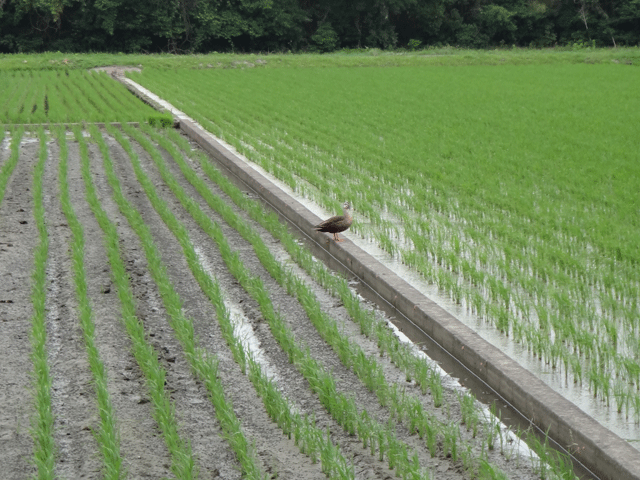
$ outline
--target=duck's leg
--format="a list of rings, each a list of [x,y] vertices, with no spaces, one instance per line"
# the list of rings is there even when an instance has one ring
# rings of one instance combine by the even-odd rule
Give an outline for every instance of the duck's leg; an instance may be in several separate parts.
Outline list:
[[[339,239],[338,233],[334,233],[334,239],[336,242],[340,242],[344,240],[340,238]]]

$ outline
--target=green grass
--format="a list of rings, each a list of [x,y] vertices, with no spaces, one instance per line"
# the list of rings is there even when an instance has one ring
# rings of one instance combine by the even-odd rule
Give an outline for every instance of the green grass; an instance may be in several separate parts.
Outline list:
[[[489,50],[469,50],[452,47],[443,47],[411,52],[401,50],[395,51],[381,51],[377,49],[345,50],[329,54],[225,54],[213,52],[209,54],[185,55],[157,54],[150,55],[136,54],[81,54],[54,52],[38,54],[11,54],[0,55],[0,70],[60,70],[87,69],[101,66],[118,65],[137,67],[206,69],[213,68],[285,68],[382,66],[471,65],[600,63],[620,62],[640,65],[640,49],[636,47],[611,49],[585,49],[575,50],[563,48],[545,49],[512,48]]]
[[[381,68],[267,69],[211,71],[149,69],[132,77],[171,102],[305,196],[334,211],[345,198],[355,203],[357,219],[351,230],[374,241],[418,271],[450,297],[519,342],[552,367],[569,369],[575,381],[590,380],[590,387],[605,401],[609,400],[601,379],[619,375],[629,383],[627,395],[638,396],[638,347],[640,271],[640,226],[637,214],[640,197],[635,180],[640,176],[639,146],[634,126],[640,122],[640,98],[635,92],[636,70],[624,65],[557,65]],[[586,377],[587,359],[596,357],[598,369]]]

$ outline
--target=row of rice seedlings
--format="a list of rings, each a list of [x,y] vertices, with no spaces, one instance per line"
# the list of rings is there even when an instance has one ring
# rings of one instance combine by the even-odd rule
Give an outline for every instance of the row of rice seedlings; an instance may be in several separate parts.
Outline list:
[[[71,123],[77,120],[77,116],[73,112],[70,106],[75,101],[73,95],[68,94],[65,96],[61,91],[62,84],[56,80],[55,82],[46,83],[46,91],[43,108],[46,112],[47,122],[51,124],[60,123]]]
[[[231,249],[222,231],[182,189],[164,168],[165,181],[179,200],[200,226],[216,243],[227,266],[243,288],[258,302],[261,311],[270,326],[272,333],[285,352],[310,384],[313,391],[318,395],[321,402],[338,423],[350,434],[366,438],[373,452],[377,448],[381,461],[386,458],[390,464],[390,468],[396,469],[399,475],[428,475],[427,471],[420,469],[416,454],[411,455],[406,444],[397,438],[392,423],[384,425],[359,412],[354,399],[337,390],[333,377],[312,357],[308,351],[298,346],[292,333],[280,316],[276,313],[268,293],[259,277],[253,275]],[[160,201],[152,201],[153,206],[159,206],[158,213],[166,217],[168,226],[179,223],[172,214],[168,216]],[[155,197],[154,187],[151,183],[144,188],[150,198]],[[353,358],[342,359],[347,365],[357,365],[359,359]],[[162,160],[152,146],[148,151],[157,160]],[[261,262],[265,260],[264,251],[256,252]],[[288,278],[287,289],[291,288],[296,280]],[[308,297],[299,299],[303,305],[313,300]],[[144,184],[144,172],[140,171],[139,181]],[[377,370],[373,376],[380,378]],[[275,279],[282,282],[282,277]]]
[[[125,265],[120,252],[119,238],[115,224],[110,220],[101,205],[92,182],[89,164],[88,146],[80,128],[73,128],[75,138],[80,147],[81,161],[81,171],[85,186],[88,203],[105,236],[105,246],[111,268],[113,280],[117,288],[123,324],[132,342],[132,353],[145,377],[146,385],[148,389],[153,407],[153,415],[162,434],[171,456],[171,470],[177,478],[184,479],[197,478],[197,472],[194,457],[189,443],[179,435],[175,408],[165,387],[166,372],[160,364],[155,349],[146,341],[143,323],[136,316],[136,304]]]
[[[24,128],[20,127],[21,128],[14,129],[11,133],[10,156],[5,161],[0,169],[0,204],[2,203],[8,182],[19,160],[19,149],[21,140],[24,133]],[[2,130],[2,134],[4,137],[4,127]]]
[[[149,110],[147,106],[128,93],[118,82],[106,81],[107,77],[105,72],[95,73],[82,71],[80,75],[70,75],[70,86],[76,90],[76,94],[82,100],[84,118],[109,122],[121,121],[127,118],[131,118],[131,113],[142,110]],[[139,114],[138,119],[144,118]]]
[[[187,230],[176,218],[155,192],[155,188],[144,174],[137,157],[126,138],[114,128],[108,128],[109,133],[113,135],[128,153],[139,181],[154,207],[177,238],[182,247],[190,269],[203,291],[215,307],[224,336],[232,351],[234,358],[246,374],[246,364],[249,363],[249,377],[258,393],[262,397],[267,411],[289,437],[293,434],[300,449],[315,461],[320,457],[323,471],[331,478],[354,478],[353,466],[348,464],[341,452],[331,441],[330,436],[315,426],[312,421],[296,412],[278,390],[274,382],[267,377],[258,363],[245,352],[240,338],[236,337],[219,285],[204,269],[190,240]],[[157,151],[132,128],[124,126],[125,132],[143,144],[157,162],[158,158]],[[174,191],[182,202],[189,202],[182,191]],[[145,244],[152,245],[150,237]]]
[[[131,118],[131,113],[141,109],[141,103],[139,99],[127,91],[119,82],[115,82],[104,72],[92,73],[86,76],[88,85],[92,92],[99,97],[98,101],[101,106],[101,112],[107,112],[111,109],[113,111],[112,118],[116,121],[122,121],[122,119]],[[147,109],[145,104],[144,108],[147,112],[146,116],[150,115],[153,111]]]
[[[109,115],[105,112],[101,111],[95,100],[96,93],[89,87],[86,77],[87,73],[83,71],[78,71],[72,70],[64,83],[65,88],[69,91],[74,93],[74,98],[79,107],[78,114],[87,121],[96,121],[108,119]]]
[[[253,244],[258,256],[272,276],[291,292],[295,294],[320,333],[334,348],[345,365],[352,367],[357,374],[369,389],[378,395],[381,404],[389,407],[393,415],[406,422],[411,431],[421,432],[426,437],[431,453],[435,455],[437,438],[442,438],[447,447],[444,451],[445,455],[452,455],[457,461],[458,451],[455,447],[462,441],[459,434],[451,437],[451,429],[444,424],[439,425],[437,420],[424,412],[421,404],[409,395],[386,383],[382,377],[380,369],[372,358],[367,358],[361,350],[338,331],[335,321],[321,312],[319,304],[305,285],[284,269],[273,258],[258,236],[217,197],[213,196],[198,176],[186,166],[179,153],[161,136],[148,131],[174,158],[185,175],[211,207],[223,215],[226,221],[235,228],[248,240]],[[180,199],[184,194],[164,166],[160,156],[154,159],[165,181]],[[429,378],[435,403],[442,402],[442,387],[439,375],[435,369],[431,369]],[[467,454],[467,464],[470,469],[480,463],[473,455]],[[420,370],[413,372],[426,377],[427,365],[422,361]],[[403,349],[397,349],[406,354],[403,358],[406,364],[407,358],[418,360]],[[153,151],[151,145],[143,139],[137,138],[151,152]],[[368,442],[366,429],[362,432]],[[195,218],[201,214],[192,212]],[[426,379],[422,384],[425,389]]]
[[[226,398],[223,386],[217,374],[217,360],[204,349],[196,345],[192,319],[187,318],[182,310],[182,303],[168,276],[165,266],[148,227],[140,214],[123,195],[109,155],[109,150],[99,130],[93,124],[89,129],[92,137],[97,143],[102,153],[107,179],[113,191],[114,198],[120,210],[140,239],[144,249],[151,275],[157,285],[166,310],[169,316],[170,324],[183,348],[185,355],[197,377],[203,382],[208,391],[218,419],[225,434],[225,437],[238,457],[243,473],[247,478],[258,479],[264,476],[259,467],[240,426],[240,421],[235,414],[231,404]],[[129,146],[127,150],[136,174],[140,173],[137,158]],[[175,235],[180,243],[190,242],[185,229]],[[109,127],[110,133],[120,140],[125,140],[114,128]],[[146,191],[150,188],[147,183],[141,182]],[[191,260],[196,256],[195,251],[191,250]],[[152,198],[152,203],[156,207],[156,203]],[[163,207],[158,207],[161,212]]]
[[[85,248],[85,239],[82,225],[76,215],[70,200],[67,176],[68,164],[68,150],[65,130],[57,129],[56,136],[60,149],[59,181],[61,206],[66,219],[72,233],[72,237],[70,245],[74,272],[74,280],[79,313],[79,321],[82,329],[90,367],[92,373],[100,420],[100,428],[94,432],[102,456],[104,479],[120,479],[125,475],[120,452],[120,444],[119,431],[108,388],[107,372],[95,344],[95,329],[94,318],[90,301],[88,295],[84,262]]]
[[[20,105],[19,112],[13,112],[25,119],[19,123],[44,123],[45,119],[44,110],[41,108],[43,103],[46,80],[43,76],[37,75],[32,78],[29,86],[25,91],[25,95],[23,98],[23,103]]]
[[[34,255],[34,270],[32,276],[32,291],[33,315],[31,319],[32,327],[30,334],[32,348],[31,359],[33,363],[32,382],[35,409],[31,422],[31,432],[34,442],[33,462],[36,466],[38,479],[55,479],[55,458],[56,448],[54,438],[54,418],[51,402],[51,389],[52,383],[48,361],[48,353],[46,347],[47,332],[46,321],[46,273],[49,251],[48,231],[46,227],[42,188],[45,164],[48,154],[44,129],[40,128],[39,133],[40,146],[39,159],[34,170],[33,187],[34,209],[34,216],[39,235],[39,243],[36,247]]]
[[[196,157],[209,179],[220,186],[231,199],[280,240],[295,261],[321,284],[338,296],[351,315],[360,325],[361,331],[367,335],[375,334],[378,339],[378,345],[382,352],[387,353],[398,367],[405,371],[408,379],[414,378],[421,387],[424,394],[429,385],[436,407],[442,400],[442,384],[438,371],[416,356],[406,345],[400,344],[398,339],[381,321],[377,321],[372,313],[364,309],[344,278],[330,274],[322,264],[314,261],[308,250],[299,245],[281,224],[274,214],[266,214],[260,205],[246,196],[216,169],[212,167],[204,155],[195,155],[191,153],[189,144],[176,133],[170,131],[166,134],[185,152],[189,152],[192,157]],[[179,153],[160,135],[152,135],[154,140],[160,143],[172,156],[185,176],[206,200],[209,195],[202,181],[187,165]],[[459,399],[464,421],[476,437],[481,415],[475,400],[471,394],[466,394]],[[435,451],[435,430],[430,430],[427,439],[430,450]],[[222,214],[223,209],[213,207],[219,202],[207,201],[210,205]],[[226,219],[230,224],[237,225],[237,219]],[[417,427],[414,420],[410,427],[412,431]],[[479,464],[487,468],[482,459]]]
[[[51,85],[55,89],[50,96],[58,97],[58,102],[62,109],[60,113],[52,111],[52,116],[60,115],[63,122],[73,122],[77,119],[81,119],[90,118],[89,114],[86,110],[84,97],[76,94],[77,92],[75,87],[70,83],[68,75],[63,81],[58,81]]]

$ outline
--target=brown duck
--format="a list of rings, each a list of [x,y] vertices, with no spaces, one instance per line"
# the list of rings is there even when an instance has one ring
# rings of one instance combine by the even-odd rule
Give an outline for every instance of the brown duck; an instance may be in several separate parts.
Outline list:
[[[345,202],[343,205],[343,216],[334,216],[313,227],[316,231],[323,232],[333,233],[335,242],[339,242],[344,240],[338,237],[338,233],[346,230],[351,226],[353,219],[350,214],[351,206],[349,202]]]

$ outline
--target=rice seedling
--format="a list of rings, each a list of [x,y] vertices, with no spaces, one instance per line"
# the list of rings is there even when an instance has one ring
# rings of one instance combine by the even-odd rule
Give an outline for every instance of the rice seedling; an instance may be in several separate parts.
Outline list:
[[[46,226],[42,187],[45,163],[48,155],[44,130],[42,127],[39,131],[40,147],[39,158],[34,170],[33,181],[34,215],[39,235],[39,242],[34,254],[34,270],[32,276],[32,291],[33,315],[31,319],[32,328],[30,334],[32,349],[31,358],[33,363],[32,380],[34,407],[34,412],[31,423],[31,431],[34,441],[33,461],[37,469],[37,478],[42,480],[56,478],[54,473],[56,448],[53,436],[54,432],[54,419],[51,403],[51,378],[46,345],[47,336],[46,321],[46,273],[49,251],[48,231]]]
[[[472,430],[472,434],[475,439],[480,422],[479,413],[477,409],[475,396],[470,392],[457,393],[462,413],[462,423],[466,426],[467,430]]]
[[[455,421],[445,426],[443,433],[443,451],[446,456],[450,456],[456,462],[458,458],[458,439],[460,435],[458,430],[459,426]]]
[[[19,148],[22,137],[24,133],[24,128],[20,128],[14,129],[11,133],[11,142],[10,146],[11,152],[9,157],[3,164],[0,170],[0,204],[2,203],[8,181],[19,160]],[[4,136],[4,128],[2,133]]]
[[[617,413],[622,413],[624,407],[626,407],[628,413],[629,399],[627,389],[625,384],[617,380],[614,385],[613,390],[613,394],[615,401]]]
[[[531,460],[534,470],[542,480],[551,479],[575,480],[575,475],[568,456],[548,447],[548,435],[541,441],[533,432],[528,432],[527,442],[533,452]]]
[[[502,434],[500,421],[496,407],[494,402],[490,407],[489,415],[486,415],[483,427],[487,440],[487,445],[489,450],[493,450],[495,447],[495,441],[497,436],[501,437]]]

